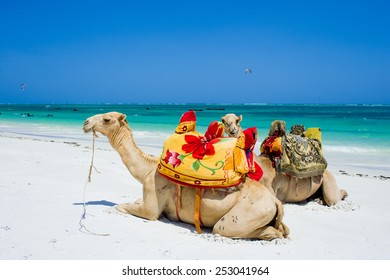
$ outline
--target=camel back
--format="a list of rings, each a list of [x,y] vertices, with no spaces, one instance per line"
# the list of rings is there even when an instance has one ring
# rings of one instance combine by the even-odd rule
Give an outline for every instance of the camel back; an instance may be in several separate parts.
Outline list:
[[[170,180],[181,185],[199,188],[227,188],[239,185],[243,177],[249,170],[244,150],[237,147],[237,138],[216,138],[208,142],[204,140],[204,136],[196,132],[191,132],[183,134],[173,134],[165,141],[163,151],[159,161],[158,170],[161,174]]]

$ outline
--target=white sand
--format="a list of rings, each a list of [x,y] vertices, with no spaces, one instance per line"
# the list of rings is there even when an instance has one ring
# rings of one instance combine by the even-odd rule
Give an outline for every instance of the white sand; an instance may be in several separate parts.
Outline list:
[[[356,175],[356,170],[342,168],[348,175],[339,172],[339,168],[331,163],[329,167],[336,176],[338,184],[349,192],[349,198],[333,207],[323,206],[314,201],[307,203],[285,205],[285,222],[292,231],[288,239],[268,241],[234,240],[213,235],[205,228],[203,234],[197,234],[192,225],[171,222],[165,218],[153,222],[118,213],[114,208],[114,204],[132,201],[141,196],[141,186],[127,171],[117,154],[102,137],[96,144],[95,165],[101,173],[93,172],[91,183],[87,184],[85,196],[87,215],[83,221],[89,231],[110,236],[93,235],[81,230],[79,223],[83,210],[83,192],[88,174],[92,151],[90,138],[80,138],[76,140],[39,138],[35,136],[20,136],[8,133],[0,133],[0,261],[0,265],[9,260],[235,260],[390,260],[390,210],[387,197],[390,193],[390,180],[379,179],[380,171],[369,170],[361,176]],[[158,155],[160,150],[146,143],[140,147],[147,153]]]

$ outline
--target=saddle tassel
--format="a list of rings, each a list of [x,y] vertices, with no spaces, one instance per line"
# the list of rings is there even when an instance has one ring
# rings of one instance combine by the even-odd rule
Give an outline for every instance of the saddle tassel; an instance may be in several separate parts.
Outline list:
[[[179,213],[181,206],[181,185],[177,184],[176,185],[175,197],[176,203],[176,215],[178,220],[181,221],[180,215]]]
[[[198,233],[201,234],[202,232],[200,225],[201,224],[200,213],[201,200],[203,191],[199,188],[196,188],[195,206],[194,217],[194,224]]]

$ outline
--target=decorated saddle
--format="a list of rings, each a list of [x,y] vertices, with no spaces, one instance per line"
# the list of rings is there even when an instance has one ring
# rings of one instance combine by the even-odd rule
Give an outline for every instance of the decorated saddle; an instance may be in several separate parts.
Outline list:
[[[262,175],[262,170],[253,159],[253,149],[257,139],[257,128],[252,128],[245,130],[239,138],[226,138],[222,137],[224,132],[223,125],[215,121],[210,124],[204,136],[196,131],[196,119],[195,112],[189,111],[182,116],[174,134],[171,135],[165,142],[158,166],[158,170],[161,175],[178,184],[191,187],[202,188],[227,188],[236,186],[240,184],[246,175],[256,180],[260,179]]]
[[[276,171],[299,178],[305,178],[315,176],[322,175],[327,166],[327,163],[322,153],[321,134],[321,130],[318,128],[311,128],[304,131],[304,127],[300,125],[293,126],[290,133],[286,133],[285,126],[285,122],[281,121],[276,121],[271,124],[269,135],[263,142],[261,146],[261,153],[267,155],[272,161]]]

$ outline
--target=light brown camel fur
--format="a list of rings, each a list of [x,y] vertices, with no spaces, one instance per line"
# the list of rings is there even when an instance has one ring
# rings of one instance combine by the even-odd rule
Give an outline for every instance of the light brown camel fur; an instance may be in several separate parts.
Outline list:
[[[284,203],[293,203],[302,202],[311,197],[319,191],[321,192],[321,196],[325,204],[329,206],[334,205],[348,196],[347,192],[339,188],[334,177],[328,169],[325,170],[322,176],[317,176],[309,178],[298,178],[278,173],[275,170],[272,166],[272,162],[268,157],[261,155],[254,157],[263,170],[264,174],[260,181],[262,183],[281,201]],[[243,117],[233,114],[226,114],[221,120],[228,119],[229,126],[225,125],[225,133],[229,135],[235,135],[236,130],[242,130],[240,123]]]
[[[222,118],[222,122],[224,125],[225,133],[228,134],[229,137],[233,137],[238,138],[241,134],[243,131],[241,127],[240,123],[242,120],[242,115],[238,116],[237,116],[234,114],[227,114],[223,117]]]
[[[229,192],[209,190],[205,190],[201,203],[201,218],[204,226],[213,228],[213,233],[232,238],[248,238],[268,240],[285,237],[289,234],[289,228],[282,222],[283,204],[260,183],[247,178],[242,188]],[[143,185],[143,197],[132,203],[118,204],[116,210],[150,220],[157,220],[163,213],[169,220],[178,221],[175,198],[176,185],[158,173],[158,158],[144,153],[135,143],[125,115],[117,112],[111,112],[104,114],[99,114],[91,117],[86,120],[83,128],[85,132],[98,132],[107,137],[111,145],[119,154],[123,162],[133,177]],[[180,214],[180,220],[190,224],[194,223],[195,188],[182,187]]]

